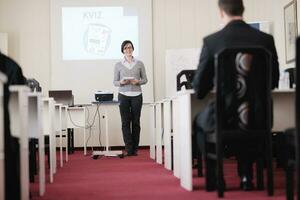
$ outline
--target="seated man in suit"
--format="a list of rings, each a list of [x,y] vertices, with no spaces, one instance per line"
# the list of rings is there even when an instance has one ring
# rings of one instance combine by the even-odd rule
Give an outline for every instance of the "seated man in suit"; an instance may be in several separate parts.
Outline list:
[[[221,17],[225,25],[225,27],[221,30],[204,38],[202,50],[196,74],[193,81],[193,86],[199,100],[203,98],[213,89],[215,76],[214,69],[214,55],[224,48],[234,47],[257,46],[265,47],[272,55],[272,89],[278,86],[279,74],[279,70],[278,59],[273,37],[270,35],[255,29],[250,26],[243,21],[243,16],[244,6],[242,0],[219,0],[218,3]],[[214,110],[214,103],[211,104],[198,114],[195,120],[197,135],[197,141],[200,149],[203,149],[204,141],[204,134],[213,133],[215,127]],[[245,190],[253,190],[252,175],[252,160],[248,158],[242,158],[238,156],[239,170],[239,175],[241,178],[241,188]],[[210,180],[210,185],[206,186],[212,190],[216,188],[215,180]],[[214,173],[211,177],[215,177]]]
[[[20,186],[20,165],[19,161],[20,157],[19,151],[19,144],[18,139],[11,135],[10,126],[10,122],[8,106],[9,100],[9,85],[24,85],[26,80],[19,65],[14,61],[0,52],[0,71],[7,76],[7,81],[4,87],[4,125],[5,133],[4,131],[5,145],[5,199],[20,199],[20,193],[21,195]]]

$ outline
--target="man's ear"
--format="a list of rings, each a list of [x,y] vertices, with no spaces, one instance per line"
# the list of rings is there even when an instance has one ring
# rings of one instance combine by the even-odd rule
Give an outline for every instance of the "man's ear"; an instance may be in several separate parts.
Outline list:
[[[220,8],[219,9],[220,17],[223,18],[224,18],[224,10]]]

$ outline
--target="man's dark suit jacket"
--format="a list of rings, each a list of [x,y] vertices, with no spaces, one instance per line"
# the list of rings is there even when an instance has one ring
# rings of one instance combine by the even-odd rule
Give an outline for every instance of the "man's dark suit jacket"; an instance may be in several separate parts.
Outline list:
[[[12,136],[10,130],[10,123],[8,106],[9,100],[9,85],[24,85],[26,80],[23,75],[22,70],[18,64],[10,58],[0,53],[0,71],[7,76],[7,81],[4,87],[4,129],[5,146],[4,144],[5,152],[5,199],[20,199],[20,165],[19,161],[20,157],[19,151],[19,144],[18,139]]]
[[[272,55],[273,64],[272,73],[272,87],[273,89],[278,86],[279,74],[279,68],[278,59],[273,37],[270,35],[253,28],[241,20],[234,20],[229,23],[221,30],[215,33],[204,38],[203,45],[198,66],[193,82],[193,86],[198,98],[201,99],[205,97],[212,89],[214,85],[215,72],[214,60],[214,56],[218,53],[225,48],[234,47],[240,47],[259,46],[263,47],[269,51]],[[197,125],[200,126],[203,131],[210,131],[214,130],[215,123],[214,116],[214,106],[215,105],[211,104],[204,110],[202,116],[197,119],[196,120]]]

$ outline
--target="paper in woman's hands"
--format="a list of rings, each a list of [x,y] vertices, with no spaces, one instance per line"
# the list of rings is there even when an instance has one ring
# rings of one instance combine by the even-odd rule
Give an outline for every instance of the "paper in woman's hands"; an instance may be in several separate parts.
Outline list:
[[[122,80],[134,80],[136,78],[132,77],[123,77]]]

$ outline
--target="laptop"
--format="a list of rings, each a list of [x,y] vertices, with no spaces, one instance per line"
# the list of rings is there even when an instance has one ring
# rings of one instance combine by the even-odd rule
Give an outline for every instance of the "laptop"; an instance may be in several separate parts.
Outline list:
[[[72,90],[49,90],[48,95],[50,96],[48,97],[53,97],[56,102],[56,103],[60,103],[64,105],[73,106],[74,104],[74,98],[72,94]]]

